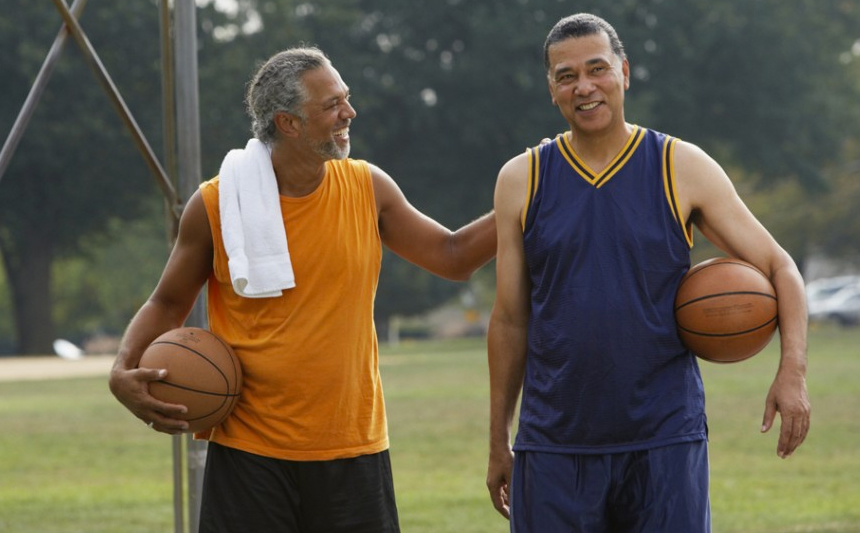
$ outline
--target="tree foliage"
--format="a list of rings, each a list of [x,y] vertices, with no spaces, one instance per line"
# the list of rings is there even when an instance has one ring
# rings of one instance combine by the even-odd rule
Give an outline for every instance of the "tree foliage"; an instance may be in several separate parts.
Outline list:
[[[245,85],[258,65],[280,49],[305,43],[321,46],[350,87],[358,114],[352,126],[353,157],[370,160],[393,176],[413,204],[451,229],[490,210],[496,173],[506,159],[568,128],[549,99],[541,52],[549,27],[573,9],[597,13],[613,23],[625,43],[634,79],[627,100],[627,120],[698,143],[731,170],[754,209],[798,259],[813,246],[830,253],[846,253],[844,243],[857,242],[859,229],[834,217],[854,218],[837,201],[856,192],[860,105],[860,4],[843,0],[742,0],[670,2],[666,0],[585,1],[572,6],[565,1],[423,0],[237,0],[232,11],[220,11],[214,2],[198,1],[202,167],[204,179],[215,175],[227,150],[243,146],[250,133],[243,102]],[[23,350],[53,338],[50,330],[23,332],[34,324],[50,323],[43,309],[53,309],[62,331],[91,328],[109,300],[101,296],[86,304],[89,290],[102,290],[76,261],[106,239],[120,239],[117,221],[160,216],[152,207],[159,195],[143,162],[74,45],[70,42],[13,162],[0,184],[0,243]],[[161,148],[160,74],[157,11],[154,0],[139,2],[89,2],[81,22],[154,148]],[[61,21],[52,3],[2,0],[0,74],[4,78],[0,128],[8,131]],[[377,319],[382,324],[390,314],[415,314],[446,299],[460,287],[430,276],[386,253],[377,302]],[[71,262],[55,294],[64,301],[50,305],[51,265],[58,257]],[[150,280],[153,274],[129,272],[127,277]],[[139,298],[136,288],[116,298]],[[41,311],[30,309],[32,302],[44,302]]]
[[[78,254],[83,238],[102,232],[110,219],[130,219],[143,214],[144,199],[157,194],[147,170],[128,135],[74,42],[69,40],[5,175],[0,182],[0,248],[12,290],[19,347],[22,353],[48,353],[54,336],[51,289],[51,265],[56,259]],[[114,3],[92,2],[81,16],[81,23],[149,139],[160,140],[160,102],[150,96],[159,92],[158,14],[152,2],[131,2],[119,8]],[[0,109],[2,131],[9,131],[63,19],[51,3],[17,0],[4,0],[0,46],[4,51],[0,64],[5,90]]]

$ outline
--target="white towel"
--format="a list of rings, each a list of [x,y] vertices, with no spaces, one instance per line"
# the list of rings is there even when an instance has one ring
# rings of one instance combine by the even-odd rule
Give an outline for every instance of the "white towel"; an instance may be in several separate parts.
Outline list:
[[[229,272],[234,290],[238,295],[251,298],[276,297],[282,295],[282,290],[295,287],[295,283],[280,206],[279,193],[269,150],[265,144],[256,139],[250,139],[244,149],[236,149],[229,151],[221,165],[219,198],[222,235],[228,259]]]

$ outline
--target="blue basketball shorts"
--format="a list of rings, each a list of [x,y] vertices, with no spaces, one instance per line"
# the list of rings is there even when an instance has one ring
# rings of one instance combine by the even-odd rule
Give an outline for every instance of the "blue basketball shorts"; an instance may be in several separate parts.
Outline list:
[[[703,440],[638,451],[603,455],[546,453],[542,452],[520,451],[515,454],[511,493],[511,533],[541,533],[554,532],[577,533],[710,533],[709,476],[707,441]]]

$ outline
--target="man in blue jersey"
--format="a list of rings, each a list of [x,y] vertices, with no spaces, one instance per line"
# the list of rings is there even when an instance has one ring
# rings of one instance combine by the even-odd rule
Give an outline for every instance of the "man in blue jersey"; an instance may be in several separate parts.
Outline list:
[[[487,483],[495,509],[511,520],[511,531],[534,533],[575,532],[710,532],[706,419],[703,386],[695,356],[680,343],[674,322],[673,301],[678,282],[690,265],[693,226],[727,254],[755,264],[770,278],[778,294],[781,364],[766,399],[762,431],[769,431],[778,411],[782,419],[776,454],[788,458],[803,441],[809,429],[810,409],[805,383],[807,318],[803,281],[793,261],[744,205],[722,168],[696,146],[624,121],[624,98],[630,71],[621,41],[606,20],[580,13],[560,20],[548,35],[544,48],[550,96],[571,128],[567,132],[506,162],[499,174],[495,196],[498,239],[497,294],[488,338],[491,391],[490,452]],[[523,394],[516,440],[511,447],[513,417],[519,393]]]

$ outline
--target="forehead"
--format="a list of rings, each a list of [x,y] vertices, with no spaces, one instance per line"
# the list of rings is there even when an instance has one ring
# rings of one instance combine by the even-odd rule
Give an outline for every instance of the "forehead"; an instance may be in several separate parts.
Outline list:
[[[305,72],[302,78],[310,102],[318,102],[340,97],[349,92],[349,89],[341,77],[336,69],[329,65],[324,66]]]
[[[555,72],[563,68],[573,68],[592,61],[601,60],[608,62],[613,62],[618,59],[612,51],[608,35],[604,31],[595,34],[579,37],[571,37],[555,43],[548,48],[549,72]]]

